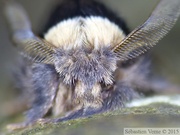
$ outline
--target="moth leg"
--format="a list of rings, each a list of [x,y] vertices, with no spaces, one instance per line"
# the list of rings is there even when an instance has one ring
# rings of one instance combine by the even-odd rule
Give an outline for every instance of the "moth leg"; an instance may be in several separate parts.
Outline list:
[[[24,127],[33,125],[36,121],[44,116],[52,106],[53,105],[53,101],[55,97],[57,88],[58,86],[58,77],[56,72],[53,66],[52,65],[38,64],[34,64],[32,67],[32,78],[33,90],[33,96],[28,98],[34,98],[32,103],[31,108],[26,114],[26,121],[22,123],[9,125],[8,128],[13,129],[24,128]]]
[[[179,86],[172,83],[165,78],[160,75],[155,74],[152,70],[152,67],[150,59],[149,59],[147,55],[146,57],[142,58],[139,62],[138,66],[136,68],[136,72],[134,72],[135,76],[133,79],[132,84],[136,85],[134,86],[136,87],[142,91],[151,91],[157,93],[171,93],[171,94],[175,93],[180,92],[180,88]]]
[[[134,82],[137,88],[138,87],[141,91],[145,91],[149,90],[153,92],[160,93],[171,94],[180,93],[180,86],[174,84],[170,82],[164,78],[163,78],[159,76],[152,76],[148,78],[147,78],[140,82]]]
[[[66,115],[59,118],[50,119],[46,118],[38,119],[36,122],[40,124],[55,123],[63,122],[74,119],[85,117],[84,112],[84,108],[80,108],[80,109],[68,112]]]
[[[180,87],[171,83],[167,80],[159,75],[159,76],[154,73],[153,74],[151,62],[149,55],[146,56],[138,58],[134,63],[131,59],[129,62],[128,62],[124,64],[124,63],[119,66],[121,66],[118,72],[120,72],[118,73],[124,77],[120,78],[124,81],[130,83],[128,84],[132,84],[133,87],[139,91],[145,93],[145,94],[157,92],[155,93],[175,93],[180,92]]]
[[[72,111],[68,113],[64,116],[59,118],[49,119],[40,119],[37,121],[39,124],[43,124],[52,123],[56,124],[60,122],[63,122],[75,119],[88,117],[92,115],[97,114],[102,112],[102,110],[100,107],[99,109],[93,108],[80,108],[80,109],[73,111]]]

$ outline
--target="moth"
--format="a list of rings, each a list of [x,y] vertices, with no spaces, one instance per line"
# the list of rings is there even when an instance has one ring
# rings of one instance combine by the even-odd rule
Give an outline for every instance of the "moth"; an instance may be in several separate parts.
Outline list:
[[[32,31],[30,22],[22,6],[15,1],[7,0],[4,7],[5,14],[10,30],[15,47],[19,50],[22,55],[22,63],[16,76],[19,86],[27,95],[27,100],[31,99],[29,105],[29,109],[26,113],[26,119],[23,123],[9,125],[9,128],[16,129],[32,125],[37,122],[48,123],[56,123],[78,118],[91,116],[91,115],[115,110],[124,107],[126,103],[136,98],[140,98],[142,94],[151,91],[159,92],[160,91],[170,90],[175,87],[163,79],[161,79],[150,71],[150,62],[148,57],[144,53],[157,44],[159,40],[163,38],[175,24],[180,14],[180,0],[161,0],[150,16],[146,21],[131,32],[129,30],[124,20],[113,12],[100,2],[92,0],[65,0],[60,3],[49,18],[49,20],[41,34],[36,34]],[[50,112],[56,118],[48,119],[43,118]]]

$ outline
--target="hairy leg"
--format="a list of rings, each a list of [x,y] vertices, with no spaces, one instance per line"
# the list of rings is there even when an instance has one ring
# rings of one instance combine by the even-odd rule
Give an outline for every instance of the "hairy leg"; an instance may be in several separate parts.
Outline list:
[[[41,64],[34,64],[32,67],[32,89],[33,92],[31,93],[34,95],[29,95],[29,98],[33,98],[33,102],[32,103],[31,108],[26,114],[26,121],[22,123],[9,125],[8,128],[10,129],[14,129],[21,128],[34,124],[38,119],[43,117],[53,105],[53,101],[56,94],[56,92],[58,85],[58,77],[56,72],[53,66],[49,65]]]
[[[179,93],[180,91],[180,87],[170,82],[165,78],[161,77],[161,76],[156,74],[152,71],[152,67],[150,59],[148,56],[144,56],[146,57],[141,57],[133,63],[133,61],[131,61],[127,64],[126,62],[125,67],[121,67],[119,72],[125,76],[121,79],[131,84],[132,84],[133,87],[141,92],[146,94],[147,93],[153,92],[158,93]]]
[[[140,82],[135,81],[134,84],[135,82],[136,87],[138,87],[141,91],[146,93],[146,91],[151,91],[156,93],[167,94],[175,94],[180,93],[180,86],[177,85],[170,82],[164,78],[159,76],[152,76],[148,78],[147,78]]]

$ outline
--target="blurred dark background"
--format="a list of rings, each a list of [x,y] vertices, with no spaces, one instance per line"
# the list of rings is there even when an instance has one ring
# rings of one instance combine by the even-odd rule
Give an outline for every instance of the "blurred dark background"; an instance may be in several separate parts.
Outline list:
[[[157,59],[156,64],[156,68],[159,73],[165,76],[173,82],[178,84],[180,81],[180,59],[179,61],[180,55],[180,18],[175,26],[170,32],[157,46],[152,49],[152,53]],[[0,109],[3,104],[13,98],[14,92],[11,86],[10,79],[11,81],[11,69],[13,69],[16,62],[17,52],[15,48],[12,45],[10,41],[6,23],[2,15],[2,11],[0,11]],[[121,16],[125,19],[130,29],[132,30],[136,27],[144,22],[148,17],[158,2],[157,0],[146,1],[144,0],[134,0],[136,1],[128,0],[100,0]],[[62,0],[16,0],[21,3],[26,10],[28,14],[31,21],[34,32],[38,32],[42,27],[45,23],[47,19],[46,18],[50,12],[52,8],[56,5],[57,2]],[[3,0],[0,0],[0,4],[1,2]],[[0,6],[2,9],[2,4]]]

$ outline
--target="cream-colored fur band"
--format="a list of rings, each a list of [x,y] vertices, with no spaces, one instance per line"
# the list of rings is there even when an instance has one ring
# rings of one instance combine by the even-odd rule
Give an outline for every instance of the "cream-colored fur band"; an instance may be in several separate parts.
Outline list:
[[[100,47],[104,47],[108,46],[113,47],[119,43],[125,36],[122,30],[115,24],[109,21],[108,19],[100,17],[90,16],[92,17],[81,18],[83,17],[78,17],[66,20],[63,21],[58,24],[50,29],[45,36],[45,39],[57,47],[59,47],[66,50],[69,49],[77,49],[75,48],[80,47],[84,46],[88,48],[99,49]]]

